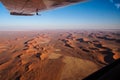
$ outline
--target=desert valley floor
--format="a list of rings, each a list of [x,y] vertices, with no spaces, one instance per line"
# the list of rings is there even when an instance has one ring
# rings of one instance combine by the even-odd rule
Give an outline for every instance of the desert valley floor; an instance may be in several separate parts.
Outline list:
[[[109,64],[120,57],[120,30],[56,30],[50,31],[0,31],[0,80],[81,80],[86,77],[92,73]]]

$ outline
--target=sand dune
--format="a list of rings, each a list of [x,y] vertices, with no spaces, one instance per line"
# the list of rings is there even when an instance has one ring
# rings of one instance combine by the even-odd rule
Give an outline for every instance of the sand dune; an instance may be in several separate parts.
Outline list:
[[[44,31],[38,32],[40,31],[32,32],[31,31],[25,32],[0,32],[0,80],[81,80],[90,74],[96,71],[112,62],[117,59],[120,58],[120,46],[119,41],[120,43],[120,37],[119,32],[113,30],[103,31],[80,30],[73,30],[69,31],[65,30],[67,31]]]

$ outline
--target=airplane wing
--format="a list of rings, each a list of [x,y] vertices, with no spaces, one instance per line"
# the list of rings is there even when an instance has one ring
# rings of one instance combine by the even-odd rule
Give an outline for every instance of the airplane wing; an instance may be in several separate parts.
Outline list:
[[[120,80],[120,59],[118,59],[116,60],[110,64],[104,67],[90,75],[83,79],[84,80]]]
[[[85,1],[87,0],[0,0],[3,4],[10,12],[11,15],[19,15],[30,16],[35,14],[39,14],[37,13],[40,12],[44,10],[47,10],[59,7],[63,7],[64,6],[69,5],[80,2]]]

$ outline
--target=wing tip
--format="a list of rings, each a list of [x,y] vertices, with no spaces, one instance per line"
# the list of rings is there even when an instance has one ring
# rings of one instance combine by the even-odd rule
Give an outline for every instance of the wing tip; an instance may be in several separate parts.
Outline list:
[[[20,13],[14,12],[10,12],[10,15],[19,16],[33,16],[35,14],[30,14]]]

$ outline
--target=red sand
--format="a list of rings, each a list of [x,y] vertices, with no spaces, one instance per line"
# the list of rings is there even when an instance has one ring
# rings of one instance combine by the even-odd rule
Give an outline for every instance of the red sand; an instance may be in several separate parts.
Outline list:
[[[84,78],[90,74],[96,71],[106,65],[112,62],[116,59],[120,58],[120,32],[118,31],[111,30],[103,31],[92,31],[88,30],[84,31],[78,30],[76,30],[71,31],[37,31],[32,32],[28,31],[24,32],[20,31],[19,32],[15,31],[0,32],[0,80],[80,80]]]

